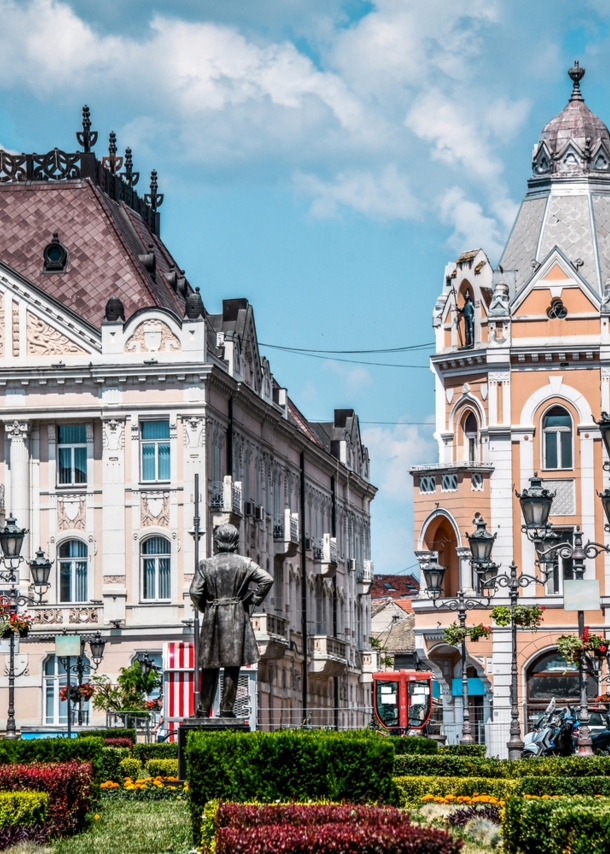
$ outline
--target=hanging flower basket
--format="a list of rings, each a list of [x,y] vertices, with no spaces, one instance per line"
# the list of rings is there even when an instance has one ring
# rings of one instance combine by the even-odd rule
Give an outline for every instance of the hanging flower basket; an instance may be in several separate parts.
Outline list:
[[[491,634],[492,630],[490,626],[483,626],[481,623],[472,627],[468,630],[471,641],[476,642],[481,638],[488,638]]]
[[[540,625],[542,621],[544,612],[546,610],[545,606],[541,606],[535,605],[530,607],[522,605],[516,605],[511,614],[511,609],[506,606],[497,606],[492,609],[491,613],[491,617],[498,626],[503,627],[509,626],[513,616],[516,625],[522,628],[537,629]]]
[[[491,611],[490,616],[497,626],[502,627],[506,627],[510,625],[511,621],[511,612],[509,607],[503,606],[495,606]]]
[[[579,637],[574,635],[558,636],[556,643],[558,649],[561,656],[567,664],[577,664],[579,660],[580,654],[585,648],[585,642]]]
[[[470,638],[473,642],[477,642],[481,637],[488,638],[491,634],[491,627],[480,624],[470,627],[462,628],[459,624],[455,622],[444,630],[444,640],[448,645],[457,646],[466,638]]]

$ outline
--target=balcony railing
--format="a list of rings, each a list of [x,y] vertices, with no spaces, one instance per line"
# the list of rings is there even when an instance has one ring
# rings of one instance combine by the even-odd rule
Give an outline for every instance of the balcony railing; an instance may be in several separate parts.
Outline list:
[[[263,636],[275,636],[283,639],[287,639],[288,633],[288,619],[273,614],[265,613],[257,613],[250,616],[254,632]]]
[[[274,551],[276,555],[295,555],[298,549],[299,535],[299,517],[298,513],[292,513],[288,507],[283,514],[275,516],[273,525]]]
[[[357,562],[356,573],[356,581],[362,583],[370,583],[373,581],[374,571],[374,563],[368,559],[359,564]]]
[[[231,476],[225,476],[223,481],[216,481],[212,482],[211,498],[211,509],[224,513],[230,513],[241,516],[242,514],[242,485],[240,481],[235,482]]]
[[[440,463],[412,466],[410,470],[410,474],[416,474],[428,471],[443,471],[457,469],[463,469],[468,470],[472,469],[494,471],[494,464],[480,462],[466,461],[453,461],[446,463]]]
[[[346,660],[346,643],[336,638],[326,635],[313,635],[308,638],[309,646],[309,651],[313,659],[329,657]]]
[[[321,538],[316,538],[312,539],[312,554],[314,563],[321,567],[321,574],[329,576],[333,575],[336,569],[338,560],[337,543],[336,539],[327,533]]]

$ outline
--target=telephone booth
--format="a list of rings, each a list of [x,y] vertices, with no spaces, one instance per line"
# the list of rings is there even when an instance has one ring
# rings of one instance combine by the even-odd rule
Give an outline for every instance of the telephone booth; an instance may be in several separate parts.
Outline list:
[[[398,730],[402,732],[423,733],[432,713],[432,673],[402,670],[393,672],[379,672],[373,674],[374,690],[374,709],[376,718],[382,727],[389,730]]]

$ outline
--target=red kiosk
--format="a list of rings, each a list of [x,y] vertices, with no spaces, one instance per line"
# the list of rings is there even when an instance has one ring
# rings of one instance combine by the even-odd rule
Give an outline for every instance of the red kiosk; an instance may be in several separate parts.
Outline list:
[[[402,671],[373,673],[373,696],[375,716],[382,727],[389,730],[400,730],[404,732],[423,733],[432,713],[432,672]]]

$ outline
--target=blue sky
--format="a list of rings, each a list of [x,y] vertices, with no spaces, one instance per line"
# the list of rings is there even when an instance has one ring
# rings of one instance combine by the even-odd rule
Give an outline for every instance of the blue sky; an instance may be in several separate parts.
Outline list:
[[[555,0],[377,0],[103,0],[0,0],[0,145],[17,150],[74,149],[82,103],[89,103],[102,155],[109,130],[116,130],[120,150],[129,145],[142,176],[156,167],[165,202],[162,208],[162,235],[211,312],[218,312],[223,298],[246,296],[253,303],[260,342],[318,349],[377,349],[432,342],[431,314],[446,264],[463,250],[482,247],[496,263],[529,177],[531,151],[543,125],[564,107],[571,87],[565,71],[577,57],[588,70],[582,86],[586,102],[603,119],[610,122],[610,6],[602,0]],[[397,572],[413,564],[410,465],[437,459],[429,422],[433,412],[433,384],[424,353],[362,357],[366,360],[418,365],[414,368],[377,367],[320,360],[267,349],[274,374],[310,419],[328,419],[336,406],[357,409],[372,458],[372,477],[380,489],[373,511],[373,554],[378,572]]]

